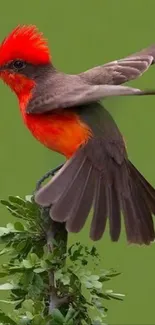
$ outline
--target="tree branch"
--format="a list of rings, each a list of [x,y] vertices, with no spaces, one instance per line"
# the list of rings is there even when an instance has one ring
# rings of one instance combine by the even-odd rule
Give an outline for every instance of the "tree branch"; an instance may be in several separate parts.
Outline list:
[[[65,227],[65,223],[60,223],[53,221],[50,217],[49,212],[49,208],[43,208],[42,211],[42,216],[44,220],[45,229],[46,235],[47,245],[49,252],[51,252],[56,248],[55,243],[59,244],[60,249],[60,253],[62,264],[63,267],[65,265],[66,259],[65,255],[67,250],[67,244],[68,234]],[[54,309],[59,307],[64,304],[68,303],[70,299],[70,296],[65,296],[61,298],[57,297],[57,292],[54,281],[54,271],[50,269],[49,274],[49,285],[50,289],[49,308],[49,314],[51,314],[53,310]]]

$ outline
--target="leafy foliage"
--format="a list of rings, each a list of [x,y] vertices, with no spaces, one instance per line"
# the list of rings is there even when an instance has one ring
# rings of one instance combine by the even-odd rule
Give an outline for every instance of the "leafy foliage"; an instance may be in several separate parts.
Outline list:
[[[125,295],[115,293],[111,290],[104,290],[104,282],[120,274],[112,270],[102,270],[98,273],[100,258],[95,247],[89,248],[77,243],[66,249],[67,237],[62,235],[59,231],[59,237],[49,237],[49,232],[51,220],[48,216],[48,211],[44,209],[40,209],[33,201],[32,197],[28,196],[24,199],[17,197],[10,196],[8,201],[1,200],[1,202],[16,219],[14,223],[7,224],[6,227],[0,227],[0,242],[3,246],[0,255],[8,255],[8,262],[1,265],[0,276],[2,278],[6,277],[7,281],[0,285],[0,290],[8,290],[10,294],[8,301],[0,300],[1,304],[9,304],[13,306],[12,310],[8,315],[0,308],[0,325],[79,325],[83,324],[94,325],[103,325],[107,310],[104,301],[113,299],[122,300]],[[88,265],[93,262],[94,268],[90,271]],[[95,315],[94,319],[91,318],[91,314]],[[63,229],[65,235],[65,226]]]

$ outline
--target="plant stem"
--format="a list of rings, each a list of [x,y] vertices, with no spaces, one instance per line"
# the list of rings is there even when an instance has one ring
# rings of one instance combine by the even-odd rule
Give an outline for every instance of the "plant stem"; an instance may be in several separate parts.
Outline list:
[[[52,252],[57,246],[57,244],[60,248],[60,259],[62,262],[62,266],[65,264],[66,260],[65,253],[66,255],[67,248],[67,244],[68,234],[65,227],[65,223],[60,223],[53,221],[50,217],[49,212],[49,208],[43,208],[42,211],[42,216],[44,220],[44,221],[46,236],[47,245],[49,252]],[[53,309],[57,308],[66,303],[69,302],[69,297],[65,297],[59,298],[57,296],[54,280],[54,271],[53,269],[49,271],[49,285],[50,289],[49,306],[49,314],[51,314],[53,310]]]

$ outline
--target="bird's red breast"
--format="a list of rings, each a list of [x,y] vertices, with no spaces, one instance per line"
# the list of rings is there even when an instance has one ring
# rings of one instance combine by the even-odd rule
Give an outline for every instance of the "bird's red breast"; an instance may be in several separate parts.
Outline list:
[[[32,90],[34,86],[34,82],[20,75],[8,74],[5,72],[2,77],[5,81],[5,82],[9,84],[13,91],[15,91],[18,97],[19,101],[20,108],[24,122],[35,138],[39,141],[44,145],[50,149],[58,152],[64,155],[68,158],[77,150],[80,145],[88,141],[88,140],[91,135],[91,131],[88,126],[81,121],[78,115],[68,110],[63,111],[56,113],[36,115],[30,115],[26,114],[25,110],[28,102],[32,95]]]
[[[33,135],[38,140],[44,145],[50,149],[58,152],[64,155],[68,158],[73,155],[73,154],[78,148],[82,144],[88,141],[89,137],[91,136],[91,132],[87,126],[81,122],[78,116],[74,113],[67,111],[60,113],[55,113],[48,115],[43,115],[37,116],[29,115],[25,114],[21,108],[24,121],[25,123]]]

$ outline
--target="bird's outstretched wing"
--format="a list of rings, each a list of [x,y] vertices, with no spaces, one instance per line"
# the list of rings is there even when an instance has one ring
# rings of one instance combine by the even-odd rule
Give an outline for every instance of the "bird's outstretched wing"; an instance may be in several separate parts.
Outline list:
[[[84,104],[87,104],[95,102],[107,97],[115,96],[146,95],[155,95],[155,90],[142,90],[130,87],[121,86],[117,85],[80,85],[75,86],[71,85],[69,90],[66,86],[61,91],[54,95],[53,96],[52,91],[50,97],[48,90],[43,93],[45,94],[40,95],[31,99],[25,111],[29,114],[41,114],[49,112],[58,109],[62,109],[74,107]]]
[[[42,114],[57,109],[68,108],[98,101],[106,97],[132,95],[146,95],[155,94],[155,91],[145,90],[144,91],[130,87],[120,86],[123,83],[132,79],[136,79],[149,68],[149,66],[155,62],[155,45],[136,54],[129,56],[126,58],[108,63],[102,66],[96,67],[78,75],[67,75],[62,73],[56,72],[50,76],[50,78],[44,86],[44,92],[41,84],[41,88],[36,86],[31,100],[30,100],[26,111],[30,114]]]
[[[98,66],[88,70],[87,71],[80,74],[81,77],[88,82],[92,84],[108,84],[119,85],[126,82],[131,80],[136,79],[142,75],[150,66],[151,65],[155,63],[155,45],[152,45],[152,46],[142,50],[142,51],[136,53],[121,59],[110,62],[101,66]]]

